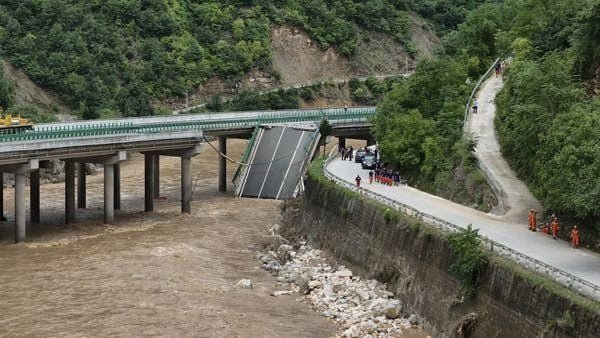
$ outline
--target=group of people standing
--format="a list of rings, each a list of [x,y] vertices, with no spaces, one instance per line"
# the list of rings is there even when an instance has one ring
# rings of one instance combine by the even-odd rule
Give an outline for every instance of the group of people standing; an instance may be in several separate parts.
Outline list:
[[[550,220],[540,224],[540,229],[543,233],[547,234],[551,232],[553,239],[557,240],[558,236],[559,226],[559,222],[558,218],[555,214],[551,214]],[[536,232],[538,227],[537,218],[537,211],[531,208],[528,215],[528,230]],[[571,231],[570,238],[574,249],[579,247],[580,233],[576,224]]]
[[[401,180],[400,174],[398,171],[394,171],[379,167],[374,170],[369,171],[369,183],[372,184],[374,178],[375,182],[390,186],[396,186],[400,184]]]
[[[341,155],[342,160],[347,160],[352,161],[353,159],[353,154],[354,150],[352,146],[348,147],[349,148],[340,147],[339,152]]]

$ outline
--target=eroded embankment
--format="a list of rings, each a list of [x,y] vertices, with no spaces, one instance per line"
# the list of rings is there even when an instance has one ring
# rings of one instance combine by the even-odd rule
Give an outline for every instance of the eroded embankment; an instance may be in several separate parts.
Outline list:
[[[307,180],[305,196],[297,208],[290,204],[286,211],[288,235],[305,235],[312,244],[329,250],[351,264],[362,269],[365,276],[389,283],[389,289],[406,304],[406,310],[418,313],[428,329],[440,336],[469,335],[495,337],[571,336],[584,337],[600,336],[600,312],[598,303],[586,300],[561,286],[521,269],[513,264],[493,257],[480,279],[476,295],[468,300],[463,297],[459,280],[448,271],[456,257],[444,235],[408,217],[393,215],[383,206],[340,188],[320,177]]]

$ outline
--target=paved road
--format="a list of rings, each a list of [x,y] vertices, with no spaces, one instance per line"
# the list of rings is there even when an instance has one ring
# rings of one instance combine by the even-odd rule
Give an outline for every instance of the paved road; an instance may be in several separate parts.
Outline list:
[[[585,249],[572,249],[566,241],[554,241],[550,236],[539,233],[533,233],[527,230],[527,209],[540,206],[525,185],[519,181],[500,155],[493,126],[493,115],[495,111],[493,98],[502,85],[501,79],[492,78],[485,83],[480,93],[479,103],[480,111],[470,122],[470,126],[479,136],[478,156],[489,168],[488,172],[503,191],[502,199],[505,206],[506,214],[487,214],[407,186],[390,187],[377,184],[363,184],[363,187],[415,208],[420,211],[437,217],[465,228],[471,223],[482,235],[524,254],[600,286],[600,255]],[[360,174],[365,183],[369,171],[361,169],[361,165],[348,161],[341,161],[338,157],[327,166],[327,170],[348,182],[353,183],[356,175]]]
[[[517,223],[492,214],[487,214],[424,192],[408,186],[390,187],[378,184],[362,184],[364,188],[378,193],[415,208],[420,211],[437,217],[465,228],[471,223],[478,230],[480,234],[515,250],[600,286],[600,255],[584,249],[572,249],[566,241],[554,241],[550,236],[528,231],[526,219],[522,222]],[[363,170],[360,165],[349,161],[342,161],[338,158],[332,161],[326,168],[332,173],[352,184],[357,174],[361,175],[365,183],[368,176],[368,170]]]
[[[496,134],[494,122],[496,108],[493,100],[503,85],[502,78],[492,77],[482,86],[478,96],[479,113],[470,115],[467,124],[467,131],[473,134],[477,142],[475,154],[488,180],[494,187],[499,199],[501,208],[494,209],[494,213],[509,221],[520,222],[527,219],[528,210],[532,208],[541,211],[542,205],[532,194],[524,183],[518,179],[515,173],[502,156]]]

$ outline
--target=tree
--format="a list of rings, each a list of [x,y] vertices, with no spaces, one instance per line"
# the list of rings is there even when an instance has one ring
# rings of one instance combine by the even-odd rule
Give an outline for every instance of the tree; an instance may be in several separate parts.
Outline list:
[[[333,129],[331,125],[328,121],[326,116],[324,116],[319,128],[321,144],[323,147],[323,156],[325,156],[325,152],[326,140],[327,137],[332,134]]]
[[[14,88],[13,84],[6,77],[1,67],[0,70],[0,107],[5,111],[11,106],[13,102]],[[2,60],[0,60],[0,68],[2,65]]]

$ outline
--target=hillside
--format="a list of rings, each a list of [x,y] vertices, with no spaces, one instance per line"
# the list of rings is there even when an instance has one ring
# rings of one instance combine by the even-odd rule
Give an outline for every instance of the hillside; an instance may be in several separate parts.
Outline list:
[[[217,89],[230,90],[240,84],[246,88],[297,83],[325,77],[334,78],[401,70],[411,65],[421,52],[429,53],[435,39],[422,19],[416,17],[408,3],[385,0],[351,1],[234,1],[208,1],[174,0],[87,2],[89,1],[25,0],[0,4],[0,56],[25,73],[39,86],[56,94],[65,105],[85,118],[113,115],[134,116],[154,114],[158,103],[182,102],[200,93]],[[300,46],[298,53],[288,54]]]

